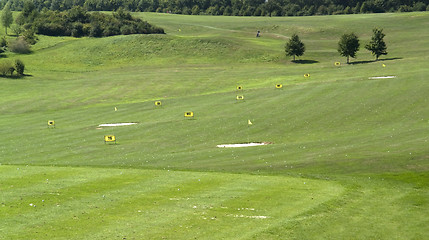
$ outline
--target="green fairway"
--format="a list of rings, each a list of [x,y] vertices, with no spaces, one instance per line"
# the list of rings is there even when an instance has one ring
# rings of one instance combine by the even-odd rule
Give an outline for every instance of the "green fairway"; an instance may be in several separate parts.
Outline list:
[[[40,37],[31,54],[21,55],[6,53],[0,61],[20,59],[25,63],[27,76],[20,78],[0,78],[0,127],[3,140],[0,149],[0,239],[305,239],[429,239],[429,107],[428,30],[429,12],[407,13],[300,17],[226,17],[139,13],[134,15],[165,29],[167,35],[133,35],[102,38]],[[350,65],[336,50],[340,35],[353,32],[361,39],[361,49]],[[373,27],[383,28],[389,53],[378,61],[363,47],[370,39]],[[284,56],[284,44],[293,33],[297,33],[307,49],[297,64]],[[266,146],[239,148],[216,148],[217,145],[268,141]],[[98,125],[110,123],[137,123],[131,126],[103,127]],[[117,143],[104,143],[104,135],[114,135]],[[195,113],[193,119],[183,116],[188,111]],[[48,120],[55,120],[55,127],[48,127]],[[262,37],[254,37],[258,29]],[[276,84],[282,84],[284,88],[276,89]]]
[[[221,237],[236,238],[245,235],[250,236],[274,227],[279,227],[324,202],[328,201],[341,194],[342,188],[337,184],[324,181],[272,176],[257,176],[238,174],[210,173],[194,173],[158,170],[109,169],[45,167],[27,167],[3,166],[1,170],[2,176],[2,208],[9,210],[1,215],[8,238],[19,238],[23,239],[38,238],[42,239],[61,238],[101,239],[129,237],[137,239],[166,237],[171,238],[210,238],[211,234],[207,229],[230,229],[217,234]]]

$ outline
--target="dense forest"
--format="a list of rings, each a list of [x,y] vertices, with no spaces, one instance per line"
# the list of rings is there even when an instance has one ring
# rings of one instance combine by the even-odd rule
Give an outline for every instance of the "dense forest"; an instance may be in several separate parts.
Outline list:
[[[128,11],[143,12],[157,12],[194,15],[222,15],[245,16],[293,16],[316,15],[346,14],[367,13],[399,12],[422,11],[429,11],[429,0],[321,0],[7,0],[0,0],[0,7],[2,7],[8,2],[10,2],[11,10],[18,11],[22,11],[25,1],[32,1],[40,12],[43,9],[64,11],[72,8],[75,6],[82,6],[89,11],[115,11],[121,7]]]

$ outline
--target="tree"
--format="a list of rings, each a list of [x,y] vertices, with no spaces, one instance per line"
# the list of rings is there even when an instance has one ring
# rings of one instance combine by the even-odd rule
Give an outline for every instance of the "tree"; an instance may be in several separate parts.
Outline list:
[[[23,75],[24,75],[25,66],[23,62],[21,60],[17,59],[15,61],[15,69],[18,75],[22,76]]]
[[[353,33],[349,33],[351,34],[346,34],[342,35],[339,42],[338,43],[338,52],[339,52],[341,56],[343,56],[347,57],[347,63],[349,63],[349,57],[351,57],[355,58],[356,54],[359,49],[360,45],[358,37]]]
[[[13,22],[13,18],[12,11],[10,9],[10,3],[8,2],[4,8],[3,7],[1,18],[1,22],[4,27],[5,27],[5,32],[7,36],[7,30]]]
[[[382,31],[384,30],[382,29],[374,28],[373,31],[373,35],[370,42],[365,46],[366,49],[372,52],[372,54],[376,56],[376,60],[378,60],[379,56],[383,55],[387,55],[387,49],[386,44],[383,39],[385,35]]]
[[[305,51],[305,47],[304,43],[300,40],[297,34],[293,34],[289,41],[289,42],[286,43],[285,47],[285,51],[287,56],[293,56],[293,61],[295,61],[295,56],[299,56],[303,55]]]

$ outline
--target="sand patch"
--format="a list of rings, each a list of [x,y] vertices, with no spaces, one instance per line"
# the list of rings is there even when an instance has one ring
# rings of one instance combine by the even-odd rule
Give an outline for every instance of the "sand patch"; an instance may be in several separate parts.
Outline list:
[[[239,215],[235,215],[232,217],[239,218],[246,218],[261,219],[266,219],[270,217],[266,216],[253,216]]]
[[[231,148],[244,147],[261,146],[270,144],[272,143],[266,142],[253,142],[251,143],[232,144],[229,144],[217,145],[218,148]]]
[[[113,123],[109,124],[101,124],[97,127],[110,127],[123,126],[127,126],[136,124],[138,123]]]
[[[382,76],[378,77],[369,77],[369,79],[383,79],[396,78],[396,76]]]

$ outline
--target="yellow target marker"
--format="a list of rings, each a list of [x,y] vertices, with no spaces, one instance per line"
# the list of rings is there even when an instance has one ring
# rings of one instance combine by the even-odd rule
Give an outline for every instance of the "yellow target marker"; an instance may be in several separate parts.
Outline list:
[[[155,101],[154,105],[155,103],[155,106],[161,106],[162,104],[162,102],[160,101]]]
[[[241,86],[237,86],[236,89],[239,90],[243,90],[243,87]]]
[[[117,107],[115,107],[114,110],[117,111]]]
[[[304,74],[305,79],[306,78],[309,78],[311,76],[309,75],[311,74],[308,73]]]
[[[110,142],[114,142],[116,145],[116,139],[114,135],[105,135],[104,137],[104,141],[105,143]]]
[[[248,124],[249,126],[253,124],[250,120],[248,120]]]
[[[381,65],[384,67],[386,67],[386,65],[384,64]]]
[[[238,95],[236,98],[236,100],[244,100],[244,96],[242,95]]]
[[[55,129],[55,121],[51,120],[49,120],[47,124],[48,124],[48,127],[54,127]]]
[[[334,65],[337,66],[341,66],[341,63],[339,62],[335,62]]]
[[[187,112],[185,112],[184,115],[184,117],[189,118],[193,118],[194,117],[194,113],[191,111]]]
[[[277,89],[281,89],[283,87],[282,84],[276,84],[275,88]]]

